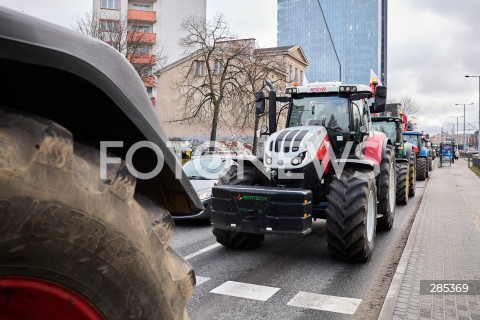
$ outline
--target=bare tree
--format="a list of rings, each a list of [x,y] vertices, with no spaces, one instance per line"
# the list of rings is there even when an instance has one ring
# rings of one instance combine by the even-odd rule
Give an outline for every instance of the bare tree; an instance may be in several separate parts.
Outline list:
[[[181,94],[181,102],[184,106],[183,118],[176,121],[191,123],[211,123],[210,138],[211,142],[216,139],[218,124],[235,124],[242,101],[242,61],[248,56],[253,54],[254,46],[254,39],[237,39],[235,35],[231,34],[228,25],[222,16],[218,15],[212,21],[208,21],[194,17],[190,17],[184,20],[180,28],[188,34],[180,40],[180,44],[184,49],[186,55],[191,55],[193,62],[184,68],[178,88]]]
[[[155,35],[147,30],[135,20],[125,15],[111,13],[108,17],[98,16],[95,14],[91,15],[86,13],[84,17],[77,20],[74,30],[101,40],[109,44],[120,52],[128,59],[147,86],[153,86],[154,82],[154,76],[160,68],[164,66],[167,58],[155,43]]]
[[[404,96],[399,99],[398,99],[394,97],[389,99],[389,103],[400,103],[402,106],[400,111],[401,111],[408,117],[409,121],[415,122],[416,118],[416,114],[420,111],[420,107],[416,101],[412,98],[408,96]]]
[[[258,142],[257,132],[259,127],[260,117],[264,116],[268,116],[268,111],[264,114],[260,116],[255,113],[255,100],[254,96],[256,92],[261,91],[265,85],[265,80],[270,80],[276,86],[284,87],[286,79],[286,74],[282,62],[282,55],[277,51],[264,51],[257,48],[252,55],[244,56],[239,63],[239,67],[241,68],[242,82],[241,90],[242,94],[242,102],[239,108],[240,112],[237,125],[241,127],[253,127],[253,144],[252,153],[256,154]]]

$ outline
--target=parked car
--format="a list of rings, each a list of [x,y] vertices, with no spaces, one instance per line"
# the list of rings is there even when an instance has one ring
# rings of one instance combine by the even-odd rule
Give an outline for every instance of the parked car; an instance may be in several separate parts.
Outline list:
[[[204,206],[204,210],[194,215],[184,216],[174,216],[174,220],[183,219],[210,219],[210,203],[212,192],[212,188],[217,182],[219,178],[234,162],[230,157],[223,155],[216,154],[212,155],[203,155],[198,157],[194,157],[188,161],[183,166],[183,170],[197,193]]]

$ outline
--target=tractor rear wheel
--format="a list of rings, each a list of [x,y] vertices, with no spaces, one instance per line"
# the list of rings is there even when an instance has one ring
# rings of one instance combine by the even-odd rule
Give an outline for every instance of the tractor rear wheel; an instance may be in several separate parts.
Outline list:
[[[428,161],[429,171],[432,171],[433,169],[433,161],[431,156],[430,156]]]
[[[416,171],[417,175],[416,176],[418,181],[423,181],[427,178],[426,174],[427,168],[426,158],[424,157],[418,157],[416,161]]]
[[[330,186],[330,192],[328,196],[328,204],[326,209],[327,217],[326,228],[328,248],[331,255],[343,260],[352,261],[366,261],[372,254],[374,243],[376,224],[376,211],[377,207],[375,177],[372,171],[362,169],[358,170],[344,169],[340,177],[334,179]]]
[[[166,209],[135,192],[136,180],[129,173],[124,163],[110,164],[107,169],[107,180],[100,180],[100,152],[95,148],[76,143],[68,130],[47,119],[0,109],[0,291],[6,295],[0,299],[0,319],[39,319],[187,319],[186,305],[195,285],[194,273],[189,263],[182,259],[169,245],[174,225],[171,215]]]
[[[415,195],[416,187],[416,161],[414,156],[412,155],[410,160],[409,163],[409,194],[408,192],[409,197],[413,197]]]
[[[221,229],[214,227],[212,231],[215,237],[217,242],[228,248],[243,249],[254,249],[260,246],[261,242],[263,242],[265,236],[262,234],[258,234],[235,231]],[[232,165],[224,175],[218,181],[217,185],[253,185],[257,176],[257,168],[249,166],[244,166],[243,174],[243,178],[240,178],[238,174],[238,166]]]
[[[397,204],[404,205],[408,204],[409,194],[409,170],[410,170],[408,162],[400,162],[396,164],[397,174],[397,189],[396,198]]]
[[[395,214],[396,194],[397,179],[396,176],[396,163],[392,147],[388,145],[386,150],[386,154],[380,165],[380,175],[379,180],[380,190],[378,208],[378,214],[383,215],[377,219],[377,229],[380,231],[387,231],[392,228]]]

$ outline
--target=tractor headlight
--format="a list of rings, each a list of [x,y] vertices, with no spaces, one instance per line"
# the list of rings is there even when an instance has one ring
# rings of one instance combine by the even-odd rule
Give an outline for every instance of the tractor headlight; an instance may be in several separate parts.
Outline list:
[[[303,152],[301,153],[296,157],[291,160],[291,164],[295,166],[299,165],[303,162],[304,158],[305,160],[306,152]]]

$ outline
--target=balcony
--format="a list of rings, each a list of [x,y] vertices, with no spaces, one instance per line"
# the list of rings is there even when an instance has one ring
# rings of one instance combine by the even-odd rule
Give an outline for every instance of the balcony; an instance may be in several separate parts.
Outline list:
[[[152,64],[152,65],[156,63],[156,56],[151,54],[129,54],[127,57],[128,60],[133,64]]]
[[[155,85],[155,77],[153,76],[149,76],[145,77],[142,77],[142,80],[145,87],[154,87]]]
[[[153,23],[156,22],[156,12],[154,11],[146,11],[142,10],[128,9],[127,18],[130,20],[142,21],[151,22]]]
[[[128,32],[127,35],[127,41],[132,41],[142,43],[151,44],[155,44],[156,42],[156,33],[152,33],[134,32]]]

